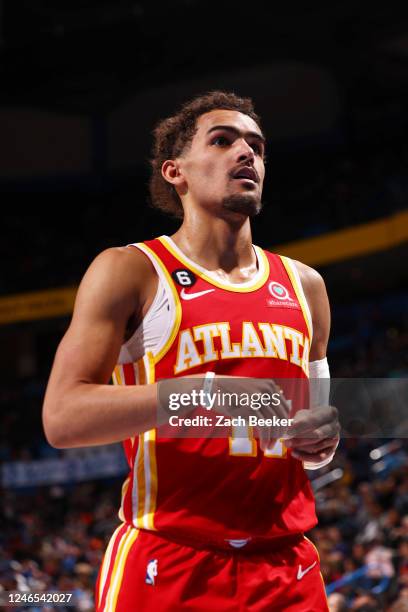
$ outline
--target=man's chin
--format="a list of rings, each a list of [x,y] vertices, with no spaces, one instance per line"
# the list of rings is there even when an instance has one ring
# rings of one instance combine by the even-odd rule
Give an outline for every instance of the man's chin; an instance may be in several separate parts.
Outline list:
[[[255,197],[251,194],[234,194],[224,198],[222,201],[222,208],[229,211],[238,213],[243,214],[250,217],[254,217],[258,215],[261,211],[262,207],[262,201]]]

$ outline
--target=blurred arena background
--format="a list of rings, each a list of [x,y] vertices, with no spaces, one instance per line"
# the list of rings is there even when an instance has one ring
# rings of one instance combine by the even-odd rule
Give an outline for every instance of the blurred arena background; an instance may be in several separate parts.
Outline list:
[[[40,415],[43,396],[55,349],[69,322],[76,287],[91,260],[103,249],[172,232],[178,224],[149,209],[147,191],[151,131],[156,120],[171,113],[184,99],[217,87],[252,97],[269,141],[264,213],[254,222],[254,243],[301,260],[317,268],[325,278],[334,315],[328,356],[333,377],[408,377],[408,8],[401,3],[339,1],[306,3],[287,2],[278,7],[257,0],[240,5],[224,1],[176,0],[168,4],[150,0],[81,0],[0,0],[0,191],[1,205],[0,280],[0,451],[2,491],[0,509],[0,588],[7,590],[75,590],[79,599],[78,610],[92,611],[93,585],[105,545],[116,524],[124,461],[118,446],[66,451],[52,450],[43,437]],[[408,483],[406,439],[343,439],[334,463],[313,476],[320,524],[310,535],[319,548],[331,610],[408,611]]]

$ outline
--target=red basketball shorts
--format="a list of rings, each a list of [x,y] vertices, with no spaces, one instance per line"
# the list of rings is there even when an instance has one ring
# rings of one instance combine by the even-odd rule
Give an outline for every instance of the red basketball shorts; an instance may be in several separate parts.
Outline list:
[[[214,550],[189,546],[165,539],[154,532],[139,530],[127,524],[119,526],[110,541],[100,570],[96,587],[96,608],[97,612],[271,612],[328,612],[328,607],[317,552],[313,544],[302,536],[292,539],[290,544],[262,551],[237,549],[230,550]]]

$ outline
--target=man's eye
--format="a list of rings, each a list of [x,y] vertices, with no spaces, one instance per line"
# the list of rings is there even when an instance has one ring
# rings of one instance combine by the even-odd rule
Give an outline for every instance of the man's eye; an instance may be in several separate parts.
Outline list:
[[[256,143],[253,143],[252,145],[251,143],[251,147],[256,154],[258,155],[262,155],[263,153],[263,148],[260,144]]]
[[[217,136],[211,143],[219,146],[227,146],[229,143],[228,139],[224,136]]]

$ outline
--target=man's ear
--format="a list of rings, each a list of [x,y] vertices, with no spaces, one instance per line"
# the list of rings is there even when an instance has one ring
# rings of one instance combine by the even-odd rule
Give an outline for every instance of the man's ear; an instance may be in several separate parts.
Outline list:
[[[183,174],[181,173],[179,164],[177,159],[173,160],[167,160],[162,164],[161,171],[163,178],[177,188],[182,187],[185,182]]]

